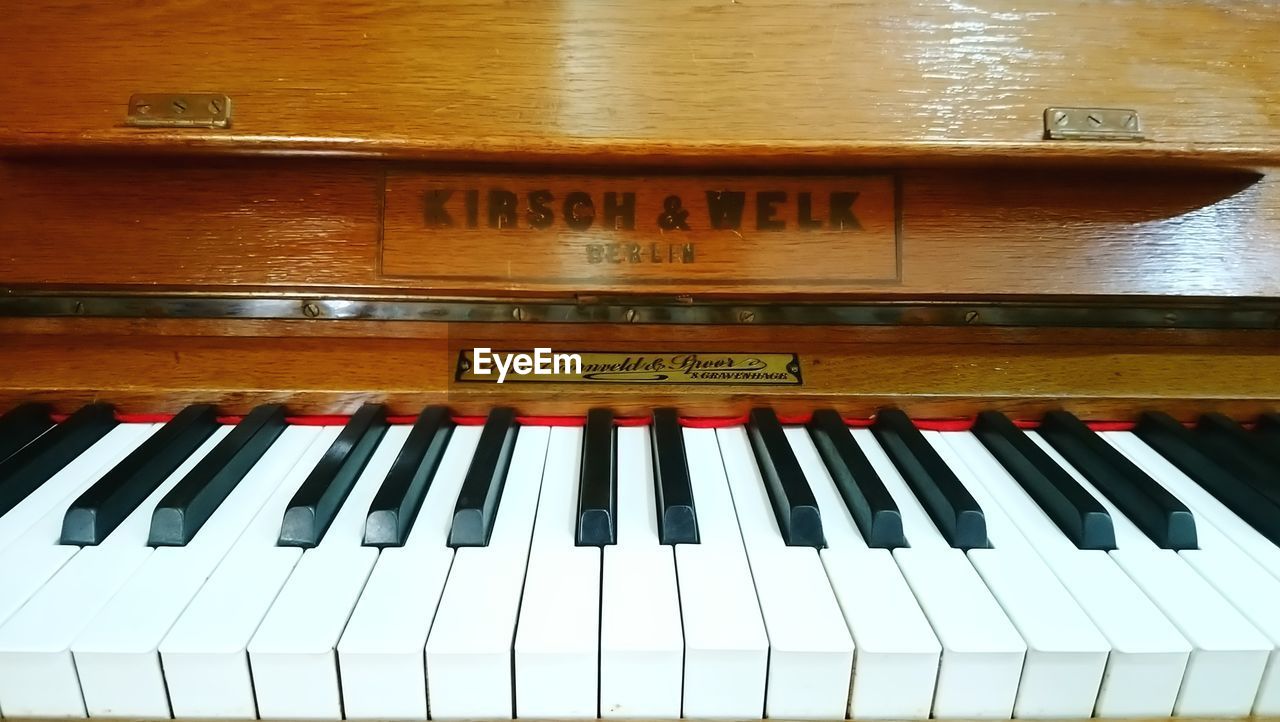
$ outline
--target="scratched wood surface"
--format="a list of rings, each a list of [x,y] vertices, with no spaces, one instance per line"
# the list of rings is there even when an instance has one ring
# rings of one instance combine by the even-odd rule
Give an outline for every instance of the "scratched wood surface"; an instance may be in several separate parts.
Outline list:
[[[979,0],[859,0],[834,4],[823,0],[702,0],[690,3],[584,2],[512,3],[495,0],[273,0],[242,5],[189,0],[115,4],[107,12],[75,0],[34,0],[9,5],[0,28],[0,93],[7,109],[0,119],[0,152],[99,149],[298,151],[512,162],[574,159],[621,164],[790,162],[810,165],[1042,160],[1273,165],[1280,156],[1280,45],[1280,5],[1264,0],[1137,0],[1125,3]],[[134,92],[219,91],[234,100],[231,130],[137,130],[123,127],[127,97]],[[1134,108],[1140,112],[1150,141],[1138,144],[1056,143],[1040,141],[1043,108],[1054,105]]]
[[[893,249],[853,244],[836,248],[754,234],[749,242],[703,245],[697,272],[634,271],[628,263],[584,263],[589,233],[558,235],[553,243],[529,227],[487,232],[485,243],[469,241],[464,228],[455,235],[425,229],[418,204],[388,211],[388,232],[394,233],[400,260],[421,278],[401,278],[379,273],[383,164],[348,161],[257,160],[195,162],[82,160],[74,162],[0,162],[0,288],[249,291],[412,293],[456,297],[666,293],[700,299],[721,296],[768,298],[1075,296],[1263,297],[1280,295],[1280,176],[1243,174],[1003,170],[901,170],[901,282],[879,277],[892,271]],[[692,197],[705,192],[699,175],[653,175],[654,183]],[[611,183],[609,174],[563,172],[558,182],[598,188]],[[664,241],[680,233],[636,233],[643,243]],[[431,167],[409,166],[410,172],[432,177]],[[508,178],[489,170],[491,180]],[[819,275],[821,284],[802,281]]]
[[[91,400],[108,401],[129,412],[171,412],[196,401],[217,403],[226,413],[243,413],[259,402],[284,401],[294,413],[348,413],[364,401],[387,402],[395,413],[412,414],[428,403],[446,403],[458,414],[481,414],[498,405],[514,406],[522,414],[580,415],[600,405],[626,415],[643,415],[657,405],[670,405],[691,416],[735,416],[760,403],[797,416],[828,405],[852,416],[871,416],[878,409],[894,405],[922,418],[967,417],[985,409],[1000,409],[1020,418],[1036,418],[1048,409],[1065,408],[1092,419],[1127,419],[1146,409],[1161,409],[1187,420],[1211,409],[1245,420],[1280,406],[1280,335],[1275,333],[1081,331],[1065,337],[1034,328],[973,335],[970,329],[892,329],[896,334],[857,328],[763,328],[404,323],[299,321],[268,322],[59,319],[0,320],[5,372],[0,375],[0,408],[29,400],[48,401],[64,412]],[[536,345],[563,351],[777,352],[800,354],[804,386],[791,386],[591,384],[454,383],[453,376],[459,349],[481,346],[510,349]]]

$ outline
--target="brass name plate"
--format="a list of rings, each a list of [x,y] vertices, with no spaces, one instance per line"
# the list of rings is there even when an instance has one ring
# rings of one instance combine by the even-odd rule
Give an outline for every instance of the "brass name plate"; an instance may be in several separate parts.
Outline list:
[[[799,355],[786,353],[606,352],[565,352],[542,348],[515,350],[475,348],[460,350],[454,380],[461,382],[503,383],[522,382],[565,383],[709,384],[751,385],[802,385]]]
[[[762,176],[521,176],[475,173],[392,172],[386,177],[379,273],[385,278],[411,279],[429,289],[481,292],[523,290],[578,293],[620,291],[686,294],[701,291],[795,294],[855,291],[869,284],[896,284],[900,279],[900,195],[895,175],[784,177]]]

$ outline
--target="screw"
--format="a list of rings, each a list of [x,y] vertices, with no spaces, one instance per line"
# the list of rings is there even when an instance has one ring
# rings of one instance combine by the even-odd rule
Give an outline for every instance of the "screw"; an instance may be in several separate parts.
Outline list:
[[[176,113],[180,114],[185,113],[188,107],[185,101],[181,99],[177,99],[172,102],[172,107]]]
[[[523,321],[527,320],[528,315],[524,309],[520,307],[514,309],[512,314],[514,319],[518,321]]]
[[[637,311],[634,309],[627,309],[625,313],[625,317],[628,322],[633,322],[637,319],[638,315]]]
[[[1054,120],[1055,124],[1062,126],[1067,124],[1069,119],[1067,113],[1063,111],[1058,111],[1055,113]]]
[[[1177,322],[1178,318],[1177,314],[1173,312],[1169,312],[1164,315],[1164,320],[1168,323],[1172,324]]]
[[[319,316],[321,311],[319,306],[313,302],[307,302],[302,305],[303,314],[310,318],[315,318]]]
[[[1093,126],[1097,127],[1102,125],[1102,121],[1097,115],[1093,114],[1088,114],[1087,119]]]
[[[151,107],[148,103],[144,102],[139,102],[135,107],[136,113],[142,115],[146,115],[150,113]]]
[[[752,323],[755,319],[755,313],[752,311],[742,311],[739,315],[739,321],[745,323]]]
[[[964,317],[964,321],[969,324],[973,323],[977,320],[979,316],[978,312],[974,311],[967,311]]]
[[[74,314],[80,315],[84,313],[84,306],[82,301],[76,301],[74,305]]]
[[[471,363],[464,358],[459,361],[459,366],[462,370],[466,371],[471,369]]]
[[[208,109],[211,114],[217,115],[221,113],[223,108],[221,102],[217,99],[212,99],[208,104]]]
[[[1137,122],[1136,115],[1130,113],[1126,118],[1124,123],[1125,127],[1131,129],[1136,128]]]

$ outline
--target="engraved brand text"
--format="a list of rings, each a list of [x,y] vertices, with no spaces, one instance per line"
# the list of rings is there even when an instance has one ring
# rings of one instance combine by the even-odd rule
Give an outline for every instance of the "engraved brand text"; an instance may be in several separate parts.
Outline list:
[[[578,354],[553,353],[550,348],[539,347],[534,349],[532,353],[513,353],[493,352],[489,347],[478,347],[472,350],[471,370],[477,376],[489,376],[496,370],[498,384],[503,383],[509,372],[519,376],[540,375],[582,374],[582,357]]]
[[[573,231],[608,230],[617,231],[654,230],[669,232],[697,230],[813,231],[824,230],[850,232],[863,230],[855,209],[860,193],[855,191],[832,191],[819,193],[776,190],[747,191],[728,189],[707,190],[700,200],[703,211],[695,216],[680,194],[666,194],[654,207],[643,207],[636,192],[626,191],[554,193],[546,188],[519,193],[504,188],[475,189],[437,188],[426,190],[422,197],[423,218],[426,228],[484,228],[500,230],[561,228]]]

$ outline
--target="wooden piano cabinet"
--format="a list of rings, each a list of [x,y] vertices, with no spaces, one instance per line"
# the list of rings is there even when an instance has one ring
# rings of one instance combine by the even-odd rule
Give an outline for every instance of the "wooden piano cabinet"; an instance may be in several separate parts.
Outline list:
[[[1087,421],[1130,421],[1149,409],[1183,421],[1217,410],[1243,422],[1280,409],[1280,4],[1264,0],[190,0],[101,4],[73,0],[7,2],[0,25],[0,413],[31,400],[62,413],[106,401],[123,414],[174,414],[192,403],[216,404],[219,414],[242,415],[268,401],[295,415],[346,415],[373,401],[402,417],[442,403],[455,415],[480,417],[498,406],[522,415],[579,417],[608,408],[616,419],[673,406],[683,416],[739,419],[757,406],[792,422],[832,407],[850,421],[968,419],[998,409],[1019,421],[1064,408]],[[476,381],[475,349],[592,354],[608,377]],[[633,357],[720,359],[733,375],[617,380]],[[1063,140],[1053,108],[1120,119],[1115,135]],[[57,656],[68,705],[27,711],[95,709],[81,684],[90,666]],[[750,553],[737,520],[749,494],[698,498],[703,513],[716,502],[731,544]],[[580,593],[566,595],[567,567],[542,577],[555,604],[607,589],[598,560]],[[171,661],[150,702],[130,709],[160,715],[179,708]],[[236,713],[270,712],[257,658]],[[955,557],[1012,639],[1020,634],[988,593],[975,565]],[[8,656],[10,691],[43,690],[17,673],[48,669]],[[407,686],[397,688],[420,704],[421,647],[409,648]],[[567,510],[527,463],[537,509]],[[134,696],[114,652],[103,656],[113,694]],[[968,683],[994,668],[984,661],[956,684],[981,703],[998,696]],[[948,604],[967,595],[945,564],[935,589]],[[715,458],[752,467],[745,434],[737,457],[705,435]],[[352,712],[347,671],[323,709]],[[1153,604],[1128,607],[1115,628],[1162,616]],[[806,603],[827,586],[819,557],[814,587],[782,583]],[[1053,630],[1072,629],[1033,596],[1020,596]],[[302,602],[340,599],[335,587],[293,587]],[[1184,623],[1218,592],[1197,597],[1175,589],[1159,603],[1191,599]],[[1197,662],[1206,691],[1236,669]],[[796,698],[816,700],[814,677],[790,672]],[[673,676],[676,705],[645,710],[689,710],[687,677]],[[738,580],[754,585],[767,567],[743,556]],[[1144,712],[1171,710],[1181,676]],[[572,478],[570,444],[546,478]],[[1094,610],[1124,609],[1112,581]],[[520,629],[556,629],[511,607]],[[848,683],[847,660],[825,670],[835,687]],[[988,637],[979,616],[955,616],[963,629]],[[245,640],[262,638],[261,616],[245,616]],[[1093,694],[1068,709],[1083,715],[1103,708]],[[394,578],[383,590],[420,611]],[[1151,684],[1114,687],[1152,701]],[[1178,658],[1182,636],[1154,654]],[[882,685],[886,698],[908,699],[898,684]],[[1005,653],[1013,684],[1024,661]],[[1256,696],[1211,710],[1248,710]],[[297,685],[299,700],[317,690],[310,677]],[[506,646],[495,646],[496,669],[507,669]],[[333,456],[334,468],[354,469],[352,457]],[[352,611],[334,607],[335,631]]]
[[[1213,409],[1247,420],[1280,402],[1280,334],[1273,332],[1074,329],[746,327],[561,324],[445,324],[421,322],[64,319],[0,319],[5,356],[0,381],[0,407],[26,400],[44,400],[65,413],[90,400],[110,401],[125,412],[175,412],[191,402],[214,402],[227,414],[242,414],[258,403],[280,401],[297,414],[344,414],[366,401],[386,402],[394,414],[415,414],[428,403],[446,403],[458,414],[481,415],[497,405],[514,406],[521,414],[582,416],[590,407],[609,406],[619,415],[644,416],[657,406],[674,406],[688,416],[737,416],[762,403],[788,415],[804,415],[829,405],[852,417],[870,417],[880,408],[896,406],[919,418],[969,417],[985,409],[1001,409],[1018,418],[1036,418],[1046,410],[1064,408],[1090,419],[1128,419],[1147,409],[1160,409],[1187,420]],[[480,347],[518,350],[537,346],[560,351],[797,353],[804,383],[798,386],[541,383],[467,383],[454,380],[459,351]]]
[[[466,172],[422,164],[283,160],[188,160],[94,158],[71,161],[0,161],[0,288],[23,290],[95,289],[139,293],[170,289],[191,293],[241,291],[414,295],[438,298],[570,298],[599,295],[776,300],[1117,297],[1116,308],[1158,297],[1239,299],[1280,296],[1280,256],[1273,241],[1280,232],[1280,178],[1254,173],[1021,169],[848,171],[816,176],[776,166],[768,174],[674,173],[660,169],[628,174],[547,166]],[[755,230],[754,198],[748,201],[743,228],[709,231],[701,212],[691,218],[692,231],[664,231],[646,214],[630,232],[604,228],[603,192],[652,190],[652,211],[665,193],[678,195],[691,205],[710,189],[739,188],[751,194],[775,187],[791,191],[776,210],[787,228],[773,232]],[[554,189],[557,227],[541,230],[527,225],[529,199],[521,194],[515,228],[464,228],[461,199],[465,189]],[[796,231],[798,193],[834,189],[863,191],[853,207],[868,227],[851,233]],[[454,178],[457,228],[429,228],[423,217],[425,183]],[[561,203],[571,188],[592,190],[600,217],[587,231],[564,230],[559,218]],[[825,221],[820,198],[812,211]],[[631,244],[644,252],[628,258]]]
[[[1033,0],[1026,2],[922,0],[730,2],[671,4],[604,0],[588,3],[510,4],[496,0],[324,0],[315,4],[273,0],[233,11],[195,0],[178,0],[93,12],[66,0],[13,3],[0,30],[0,93],[10,109],[0,121],[0,148],[31,153],[142,149],[214,153],[319,153],[510,163],[695,164],[849,166],[988,163],[1025,164],[1030,158],[1068,164],[1274,164],[1280,144],[1273,90],[1280,58],[1274,39],[1280,7],[1254,0],[1237,3],[1147,0],[1115,7]],[[223,92],[233,100],[230,129],[138,129],[121,123],[132,93]],[[1147,140],[1135,143],[1047,143],[1041,140],[1041,113],[1052,105],[1132,108],[1140,111]]]

